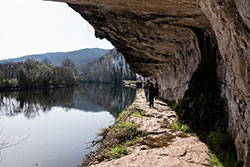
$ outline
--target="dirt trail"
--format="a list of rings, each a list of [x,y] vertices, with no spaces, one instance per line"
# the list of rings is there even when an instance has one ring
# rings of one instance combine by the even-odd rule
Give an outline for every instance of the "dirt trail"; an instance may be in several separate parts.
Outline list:
[[[150,134],[143,138],[143,142],[129,148],[128,149],[133,152],[131,154],[121,158],[108,161],[104,161],[98,164],[92,165],[92,167],[156,167],[200,167],[209,166],[209,156],[208,154],[209,150],[207,146],[202,142],[199,139],[196,135],[192,134],[186,134],[182,132],[177,132],[171,129],[171,125],[176,117],[175,112],[171,110],[167,104],[159,100],[155,100],[155,108],[150,109],[144,97],[143,91],[137,95],[137,100],[129,107],[138,107],[141,109],[146,111],[142,117],[136,117],[131,115],[128,119],[132,122],[140,125],[140,130],[148,134]]]

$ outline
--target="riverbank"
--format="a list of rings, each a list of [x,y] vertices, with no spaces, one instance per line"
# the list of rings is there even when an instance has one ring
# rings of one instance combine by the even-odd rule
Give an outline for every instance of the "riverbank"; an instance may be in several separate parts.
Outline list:
[[[150,109],[144,97],[143,90],[137,94],[135,102],[127,109],[129,110],[123,112],[112,126],[104,129],[100,134],[103,138],[97,142],[99,145],[99,149],[95,152],[90,154],[85,160],[82,166],[101,167],[139,167],[144,166],[149,167],[153,166],[168,167],[176,166],[181,167],[197,167],[210,166],[209,161],[209,150],[206,144],[200,141],[198,137],[194,134],[177,131],[172,129],[172,125],[176,119],[176,115],[167,104],[159,100],[155,100],[155,108]]]

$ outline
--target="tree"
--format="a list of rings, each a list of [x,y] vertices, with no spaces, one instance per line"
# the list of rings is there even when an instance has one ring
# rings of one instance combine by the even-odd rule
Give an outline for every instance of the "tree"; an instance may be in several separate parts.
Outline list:
[[[10,88],[17,87],[16,75],[17,71],[17,64],[12,62],[6,62],[8,63],[0,64],[0,86],[3,88]]]
[[[45,88],[49,88],[52,83],[53,73],[53,69],[49,66],[45,64],[42,64],[39,70],[39,72],[40,70],[38,79],[39,85],[39,87]]]
[[[53,70],[53,82],[54,86],[59,87],[64,87],[73,86],[77,84],[77,80],[72,69],[73,68],[65,67],[55,67]]]
[[[4,87],[4,73],[0,71],[0,87]]]
[[[77,84],[77,79],[73,70],[74,64],[70,59],[63,62],[64,67],[54,67],[53,65],[49,64],[47,60],[43,61],[46,63],[40,63],[34,59],[27,59],[23,62],[15,63],[10,63],[0,64],[0,89],[10,89],[14,88],[27,89],[47,89],[55,87],[66,87],[73,86]]]
[[[63,59],[65,60],[62,60],[61,64],[63,68],[64,67],[72,68],[72,69],[76,74],[76,65],[71,59],[67,58]]]
[[[22,88],[36,88],[38,83],[39,76],[40,70],[39,71],[40,66],[40,63],[34,59],[26,59],[22,64],[21,62],[18,70],[18,74],[17,78],[19,82],[19,86]]]

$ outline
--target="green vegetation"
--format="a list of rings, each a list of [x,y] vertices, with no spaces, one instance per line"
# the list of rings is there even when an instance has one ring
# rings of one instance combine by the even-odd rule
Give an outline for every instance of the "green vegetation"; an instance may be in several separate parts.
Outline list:
[[[107,158],[119,158],[126,155],[132,153],[126,148],[133,145],[142,140],[142,133],[137,125],[132,123],[133,122],[127,121],[129,116],[134,114],[135,112],[139,113],[143,112],[137,108],[133,108],[128,111],[123,111],[118,117],[113,125],[107,128],[104,128],[100,134],[98,135],[103,136],[103,137],[102,143],[99,149],[97,154]]]
[[[118,158],[122,157],[126,155],[129,155],[131,152],[127,150],[125,146],[124,145],[120,145],[118,146],[117,146],[111,149],[110,153],[113,158]]]
[[[126,142],[130,140],[134,140],[140,132],[138,128],[138,126],[127,120],[127,119],[129,115],[135,113],[130,111],[124,111],[120,114],[115,123],[112,129],[113,134],[115,138],[119,140],[120,144]]]
[[[171,100],[167,102],[170,107],[172,110],[176,110],[176,107],[177,105],[175,100]]]
[[[70,59],[68,58],[64,58],[66,59],[62,60],[61,65],[63,67],[72,69],[74,72],[75,74],[77,72],[76,68],[76,64]]]
[[[140,135],[138,136],[132,140],[127,141],[125,145],[128,146],[132,146],[141,141],[142,141],[142,137]]]
[[[132,115],[136,117],[141,118],[145,112],[144,110],[137,108],[135,108],[131,111],[133,111],[133,114]]]
[[[10,63],[0,64],[0,90],[26,89],[49,89],[59,87],[68,87],[73,86],[77,84],[77,79],[75,75],[73,67],[75,67],[72,61],[68,60],[68,58],[62,67],[54,66],[49,63],[48,60],[45,60],[41,63],[33,59],[27,59],[23,62],[19,63]]]
[[[141,101],[137,100],[133,101],[136,103],[141,103]]]
[[[142,89],[141,87],[138,91],[138,93],[140,93],[144,91],[143,87]]]
[[[178,104],[173,104],[171,108],[175,108],[175,110],[178,116],[179,120],[184,123],[187,124],[193,129],[198,132],[202,132],[206,131],[215,130],[219,127],[222,128],[223,126],[224,130],[226,130],[227,122],[227,117],[224,112],[222,100],[216,97],[209,93],[210,94],[202,94],[201,93],[199,97],[184,97],[183,99],[179,100]]]
[[[172,124],[172,127],[174,130],[181,131],[188,133],[192,131],[191,130],[189,126],[188,125],[181,122],[177,120],[173,122],[175,123]]]
[[[210,161],[213,166],[224,167],[233,167],[240,166],[240,163],[237,164],[236,159],[237,157],[233,141],[231,137],[226,133],[218,132],[211,132],[208,137],[208,141],[210,148],[211,152],[210,153],[211,159]]]
[[[140,118],[142,117],[142,114],[140,112],[136,112],[132,114],[134,116]]]
[[[193,99],[189,97],[185,97],[185,98],[181,100],[176,104],[175,101],[171,101],[168,103],[172,109],[176,110],[177,116],[177,120],[172,124],[172,128],[176,130],[187,132],[195,132],[204,138],[210,149],[210,161],[212,166],[217,167],[242,167],[241,163],[237,163],[237,159],[235,147],[232,139],[226,131],[227,123],[227,117],[221,112],[223,104],[221,100],[218,97],[217,99],[210,94],[207,94],[210,96],[206,96],[202,94],[198,99],[196,98]]]
[[[241,163],[237,163],[237,159],[235,147],[232,139],[226,131],[227,123],[227,117],[220,111],[224,110],[221,108],[223,105],[222,101],[217,97],[213,96],[208,93],[207,95],[201,94],[199,98],[190,97],[186,97],[177,103],[173,100],[168,102],[171,108],[176,111],[177,115],[177,120],[172,124],[172,128],[176,130],[187,132],[195,132],[204,138],[210,149],[210,162],[213,167],[241,167],[242,165]]]
[[[226,131],[227,127],[227,117],[224,112],[223,105],[223,101],[212,88],[209,88],[209,85],[200,85],[201,93],[197,90],[199,86],[196,86],[199,82],[195,82],[195,86],[191,88],[194,91],[187,91],[185,97],[177,102],[176,104],[174,100],[169,102],[170,107],[176,111],[177,115],[177,121],[174,122],[172,126],[174,129],[186,132],[195,132],[205,140],[209,147],[211,152],[210,155],[211,159],[210,161],[212,166],[217,167],[234,167],[237,161],[236,152],[233,141]]]

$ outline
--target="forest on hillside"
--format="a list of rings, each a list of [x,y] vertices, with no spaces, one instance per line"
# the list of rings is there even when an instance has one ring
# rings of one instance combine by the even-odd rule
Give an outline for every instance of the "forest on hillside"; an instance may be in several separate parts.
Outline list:
[[[26,59],[25,61],[16,63],[12,62],[5,63],[0,65],[0,90],[8,90],[31,89],[48,89],[62,87],[68,87],[73,86],[77,84],[77,79],[75,75],[74,68],[74,63],[70,59],[66,59],[62,61],[62,66],[55,66],[51,65],[49,61],[45,59],[44,61],[40,62],[33,59]]]
[[[55,66],[49,59],[45,58],[41,61],[39,61],[33,58],[28,58],[21,62],[7,62],[0,64],[0,90],[12,90],[35,89],[49,89],[65,87],[71,87],[76,85],[80,82],[87,83],[117,84],[121,84],[123,80],[136,80],[137,75],[130,70],[128,65],[125,59],[122,54],[115,49],[113,49],[100,58],[97,58],[81,64],[79,65],[74,62],[71,58],[66,58],[62,60],[60,66]]]

